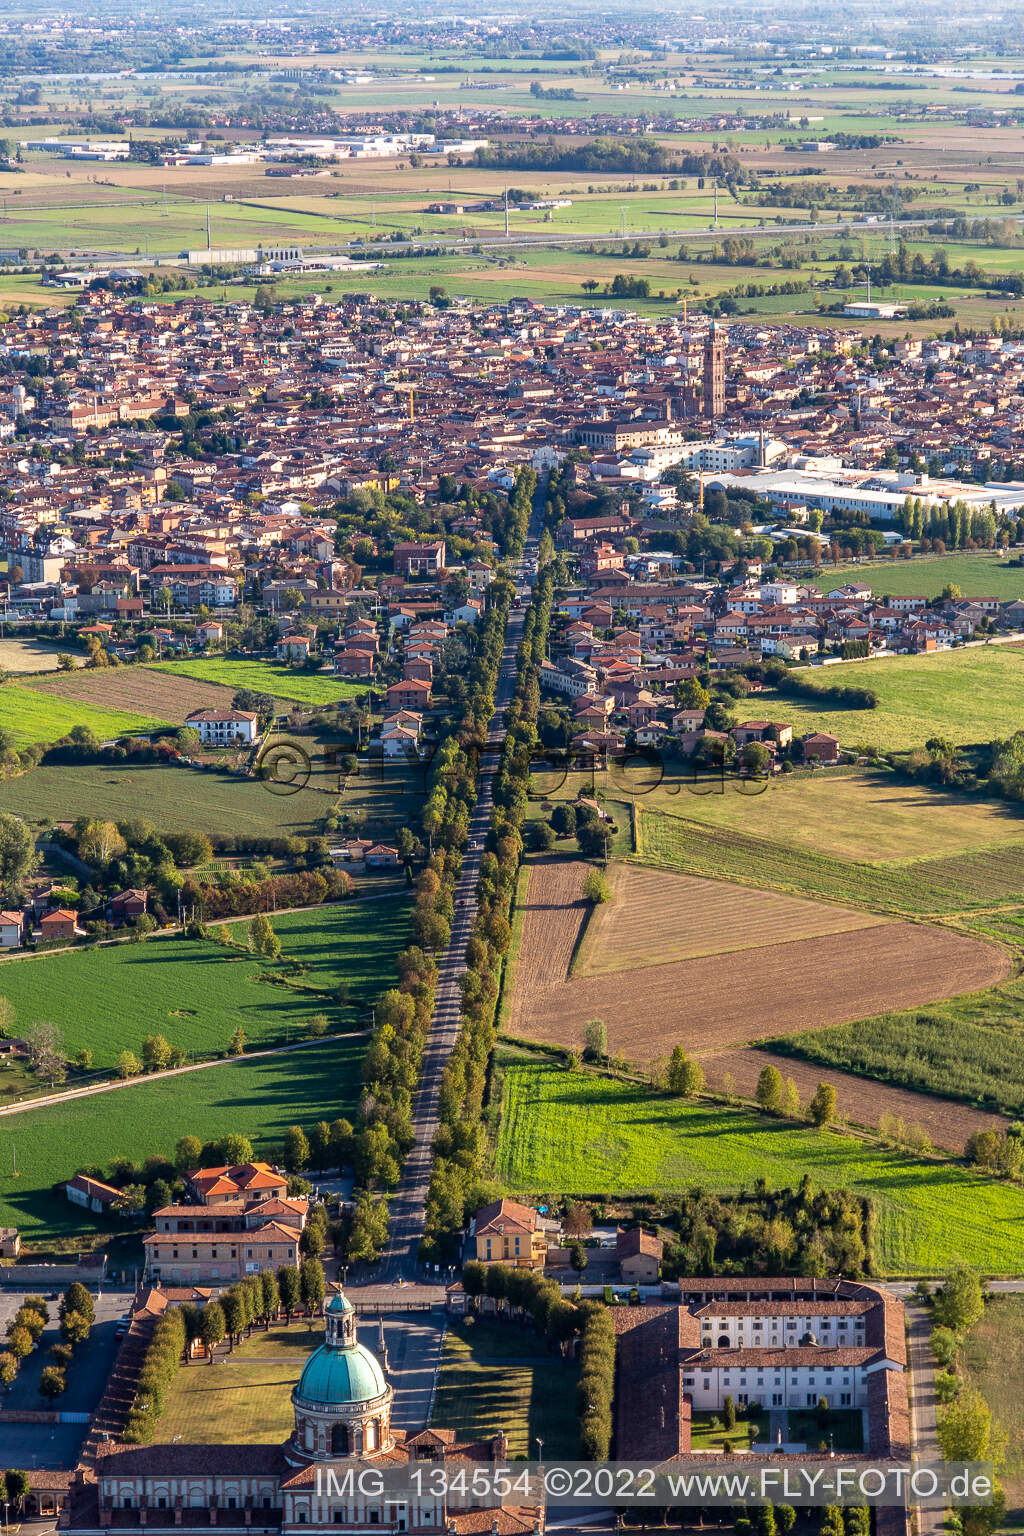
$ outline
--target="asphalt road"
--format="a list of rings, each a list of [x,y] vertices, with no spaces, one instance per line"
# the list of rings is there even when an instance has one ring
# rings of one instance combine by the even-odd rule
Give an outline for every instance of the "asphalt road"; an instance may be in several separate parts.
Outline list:
[[[455,915],[449,943],[439,961],[434,1010],[412,1109],[415,1142],[405,1161],[399,1184],[391,1200],[391,1235],[380,1273],[382,1278],[414,1278],[418,1269],[418,1249],[423,1233],[425,1202],[430,1181],[432,1143],[438,1127],[438,1098],[443,1071],[454,1046],[459,1026],[460,1001],[459,980],[466,968],[465,952],[477,911],[477,886],[493,803],[493,780],[498,768],[505,731],[503,713],[514,693],[516,656],[523,626],[523,610],[512,610],[508,622],[496,690],[495,703],[479,765],[476,802],[470,822],[462,869],[455,890]]]

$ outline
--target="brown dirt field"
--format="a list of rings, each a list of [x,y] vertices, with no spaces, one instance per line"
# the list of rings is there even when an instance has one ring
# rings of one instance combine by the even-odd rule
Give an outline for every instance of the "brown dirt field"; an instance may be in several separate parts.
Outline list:
[[[588,866],[584,861],[555,856],[539,859],[531,865],[527,889],[523,934],[516,970],[516,999],[530,995],[554,982],[564,982],[588,909],[581,892]]]
[[[992,946],[931,925],[889,922],[865,929],[641,968],[609,975],[563,979],[580,929],[581,903],[559,908],[558,893],[578,891],[584,865],[555,860],[543,864],[539,883],[532,873],[509,1029],[513,1035],[581,1047],[585,1021],[598,1016],[606,1021],[610,1050],[640,1062],[659,1058],[680,1042],[687,1050],[706,1052],[770,1036],[823,1027],[898,1008],[911,1007],[993,985],[1010,974],[1009,958]]]
[[[109,669],[83,670],[30,680],[30,686],[41,691],[107,708],[132,711],[181,725],[190,711],[202,708],[221,708],[230,706],[234,690],[226,686],[136,667]]]
[[[821,1082],[829,1082],[837,1089],[837,1106],[840,1117],[854,1124],[875,1128],[883,1114],[903,1119],[907,1126],[920,1125],[936,1146],[959,1153],[968,1137],[975,1131],[990,1128],[1005,1129],[1006,1118],[928,1094],[909,1091],[851,1074],[750,1047],[700,1057],[711,1088],[720,1088],[724,1077],[731,1074],[739,1094],[752,1099],[760,1072],[767,1064],[776,1066],[784,1078],[792,1077],[805,1103]]]
[[[593,912],[573,973],[574,977],[594,976],[700,957],[880,926],[886,919],[863,911],[709,879],[629,865],[614,865],[609,872],[614,899]]]

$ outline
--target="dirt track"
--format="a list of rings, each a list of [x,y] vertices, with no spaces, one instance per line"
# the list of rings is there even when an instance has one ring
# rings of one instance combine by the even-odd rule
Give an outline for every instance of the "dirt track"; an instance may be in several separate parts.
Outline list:
[[[586,866],[573,861],[549,858],[532,871],[509,1030],[514,1035],[581,1047],[585,1022],[598,1016],[606,1021],[610,1050],[640,1062],[664,1057],[676,1042],[703,1054],[765,1037],[824,1027],[897,1008],[912,1007],[995,984],[1010,973],[1008,957],[994,947],[935,926],[892,922],[861,930],[756,947],[599,976],[565,977],[586,910],[578,895]]]
[[[741,1048],[702,1056],[701,1060],[711,1088],[720,1088],[724,1077],[730,1074],[740,1095],[753,1097],[759,1075],[764,1066],[774,1064],[784,1077],[793,1077],[803,1102],[807,1102],[821,1081],[835,1085],[839,1116],[853,1123],[874,1128],[883,1114],[903,1119],[907,1126],[920,1125],[935,1146],[959,1153],[972,1132],[992,1127],[1002,1130],[1008,1123],[1003,1117],[931,1095],[905,1090],[841,1071],[752,1048]]]

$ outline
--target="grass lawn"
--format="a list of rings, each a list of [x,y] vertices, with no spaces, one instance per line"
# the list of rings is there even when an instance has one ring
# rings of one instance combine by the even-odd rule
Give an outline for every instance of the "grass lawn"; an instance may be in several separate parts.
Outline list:
[[[87,726],[102,740],[148,730],[165,722],[150,716],[118,710],[109,710],[10,684],[0,686],[0,726],[13,732],[16,745],[26,745],[37,742],[52,742],[65,735],[76,725]]]
[[[325,1041],[282,1056],[220,1064],[200,1071],[149,1083],[142,1080],[128,1088],[0,1119],[0,1224],[18,1226],[25,1242],[34,1246],[85,1247],[114,1228],[55,1194],[52,1186],[86,1165],[106,1166],[115,1156],[126,1155],[140,1161],[153,1154],[170,1155],[181,1136],[193,1133],[205,1141],[233,1131],[252,1138],[258,1153],[270,1146],[279,1146],[288,1127],[353,1114],[361,1090],[360,1069],[365,1040]]]
[[[310,1353],[322,1342],[323,1328],[319,1323],[311,1331],[304,1321],[263,1331],[256,1329],[233,1353],[219,1352],[214,1366],[202,1361],[180,1367],[168,1392],[165,1410],[157,1425],[156,1439],[163,1444],[175,1439],[187,1443],[281,1443],[292,1430],[295,1424],[290,1394]]]
[[[281,664],[240,658],[209,657],[154,664],[154,670],[162,670],[203,681],[229,686],[235,689],[245,688],[273,694],[277,697],[313,706],[318,706],[367,694],[368,684],[304,671]]]
[[[3,783],[3,808],[35,823],[49,827],[55,817],[72,820],[82,815],[119,821],[137,816],[153,822],[160,832],[185,830],[251,836],[317,836],[321,820],[334,808],[337,786],[337,768],[320,775],[314,770],[307,787],[291,795],[275,795],[260,779],[221,775],[213,770],[137,762],[41,766]]]
[[[692,781],[681,775],[669,776],[651,793],[636,797],[644,812],[660,809],[691,821],[789,845],[795,843],[857,862],[906,861],[983,848],[1002,842],[1024,842],[1024,810],[1009,801],[969,798],[899,781],[888,771],[797,772],[770,780],[761,794],[742,794],[728,781],[719,793],[694,794]],[[607,807],[617,819],[628,814],[628,805]],[[598,774],[598,788],[610,775]]]
[[[1000,1474],[1007,1498],[1006,1517],[1001,1526],[1003,1530],[1024,1528],[1024,1396],[1021,1389],[1024,1378],[1024,1295],[997,1296],[988,1301],[982,1318],[969,1333],[960,1354],[960,1364],[963,1374],[982,1393],[1007,1441],[1004,1467]]]
[[[863,1422],[860,1409],[833,1409],[828,1414],[824,1425],[820,1422],[817,1414],[813,1409],[792,1410],[788,1412],[789,1439],[793,1442],[802,1442],[814,1450],[823,1444],[838,1451],[859,1452],[863,1449]]]
[[[431,1425],[454,1430],[459,1437],[472,1440],[488,1438],[503,1430],[508,1434],[510,1459],[525,1459],[536,1454],[536,1437],[543,1438],[545,1457],[576,1457],[578,1441],[574,1402],[577,1368],[550,1351],[531,1328],[479,1318],[460,1320],[448,1325],[433,1403]]]
[[[496,1154],[496,1172],[511,1192],[532,1195],[558,1190],[561,1194],[616,1197],[684,1190],[692,1185],[732,1192],[763,1176],[771,1186],[797,1186],[806,1172],[816,1186],[848,1187],[873,1200],[877,1208],[877,1260],[882,1273],[937,1273],[960,1261],[996,1273],[1017,1272],[1024,1224],[1024,1191],[973,1175],[959,1166],[916,1158],[869,1146],[849,1137],[717,1105],[685,1102],[636,1085],[542,1063],[514,1062],[506,1067],[503,1111]]]
[[[1024,652],[1000,644],[921,655],[856,662],[803,674],[820,688],[832,684],[866,686],[875,691],[879,701],[876,710],[818,708],[813,700],[780,697],[765,691],[763,713],[792,724],[795,736],[819,730],[837,736],[843,746],[875,745],[884,750],[900,750],[922,745],[930,736],[939,735],[960,744],[982,742],[1009,735],[1024,726],[1021,698],[1024,687]]]
[[[874,593],[881,595],[938,597],[948,584],[958,585],[966,598],[992,597],[1006,602],[1024,596],[1024,567],[1012,566],[995,554],[981,553],[918,558],[894,561],[867,561],[857,564],[825,567],[800,579],[826,593],[853,582],[869,585]]]
[[[236,1028],[243,1028],[250,1049],[300,1039],[304,1024],[314,1012],[326,1012],[332,1031],[369,1027],[368,1005],[394,978],[396,957],[408,941],[409,899],[400,894],[378,900],[313,908],[274,917],[284,956],[308,967],[290,986],[274,983],[280,967],[243,951],[171,936],[158,936],[138,944],[122,944],[0,962],[0,993],[14,1004],[18,1030],[24,1032],[43,1020],[58,1025],[70,1056],[82,1049],[92,1050],[94,1068],[109,1069],[125,1046],[138,1054],[145,1035],[156,1032],[197,1058],[225,1051]],[[352,1003],[338,1006],[328,994],[344,980],[350,986]],[[228,927],[243,943],[245,920]]]
[[[720,1412],[697,1410],[692,1413],[691,1428],[691,1445],[694,1450],[721,1450],[726,1443],[730,1450],[748,1451],[754,1441],[766,1442],[768,1438],[768,1417],[765,1412],[738,1417],[732,1430],[726,1429]]]

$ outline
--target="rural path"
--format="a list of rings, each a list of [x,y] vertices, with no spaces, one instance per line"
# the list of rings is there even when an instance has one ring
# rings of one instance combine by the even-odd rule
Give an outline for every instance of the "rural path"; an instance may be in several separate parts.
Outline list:
[[[0,1109],[0,1118],[68,1102],[87,1097],[120,1090],[218,1067],[227,1067],[249,1063],[255,1059],[276,1056],[302,1050],[331,1041],[367,1038],[372,1031],[364,1030],[349,1033],[326,1035],[281,1046],[246,1052],[237,1057],[219,1058],[122,1079],[115,1079],[91,1086],[24,1100]]]
[[[431,1026],[412,1107],[414,1143],[404,1163],[399,1183],[391,1200],[391,1233],[381,1272],[383,1278],[415,1278],[418,1266],[418,1251],[423,1232],[425,1202],[430,1180],[433,1140],[438,1128],[438,1100],[443,1071],[455,1044],[459,1026],[460,1006],[459,980],[466,968],[465,952],[477,911],[477,888],[493,802],[493,784],[505,735],[504,710],[513,697],[516,674],[516,658],[523,627],[523,611],[514,608],[509,617],[495,695],[495,708],[490,721],[478,771],[477,798],[469,826],[467,846],[455,892],[455,916],[448,945],[440,959]]]

